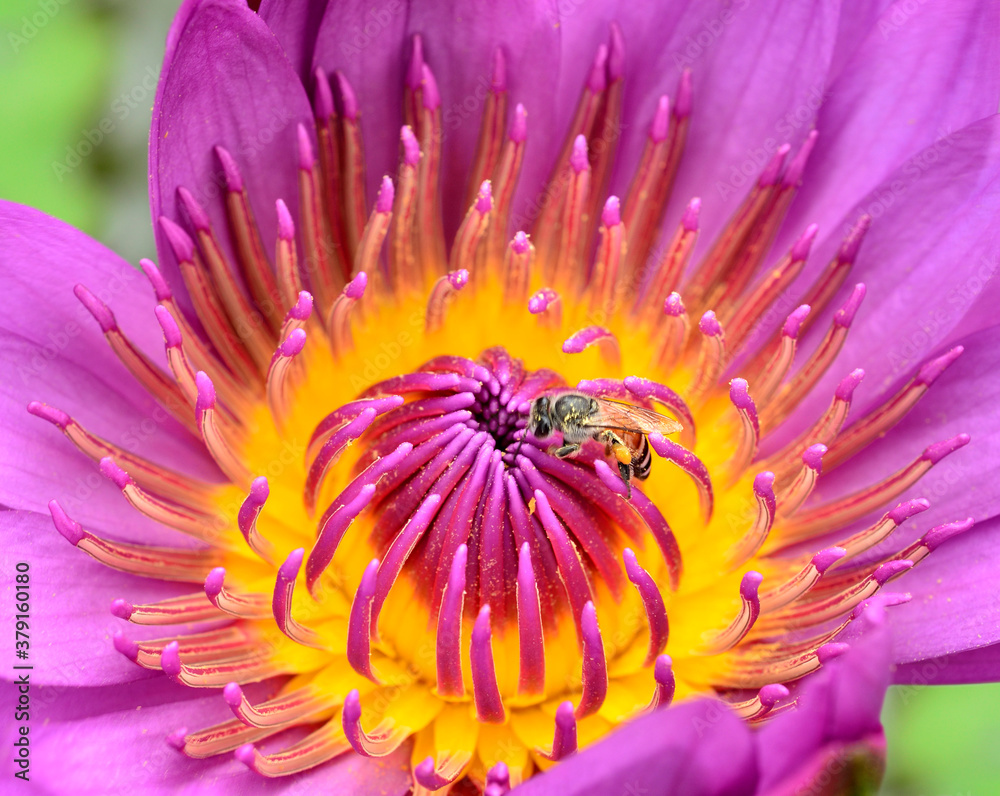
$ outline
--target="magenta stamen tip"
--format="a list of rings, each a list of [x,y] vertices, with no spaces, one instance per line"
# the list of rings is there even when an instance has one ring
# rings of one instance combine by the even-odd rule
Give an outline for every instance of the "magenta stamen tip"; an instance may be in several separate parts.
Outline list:
[[[162,216],[158,219],[159,224],[176,259],[183,264],[193,262],[194,250],[194,244],[187,232],[169,218]]]
[[[391,212],[394,200],[394,186],[391,179],[388,175],[384,175],[381,184],[378,194],[375,209],[377,213],[387,213]]]
[[[536,315],[545,312],[551,304],[559,299],[559,294],[550,288],[544,288],[529,298],[528,305],[529,313]]]
[[[762,687],[758,693],[758,697],[763,707],[770,711],[779,701],[786,699],[789,695],[789,690],[784,685],[775,683]]]
[[[31,401],[27,406],[27,411],[32,414],[53,424],[63,430],[68,426],[71,421],[71,417],[66,413],[58,409],[37,401]]]
[[[751,570],[745,573],[741,581],[740,590],[741,597],[747,601],[754,602],[758,600],[758,591],[763,579],[763,575],[759,572]]]
[[[691,114],[693,96],[692,79],[690,69],[686,68],[681,74],[679,84],[674,110],[674,114],[679,120],[687,117]]]
[[[253,480],[249,493],[256,505],[263,505],[269,496],[269,483],[266,476],[259,476]]]
[[[712,337],[719,337],[722,333],[722,329],[720,324],[717,319],[714,311],[708,310],[703,315],[699,322],[699,329],[704,335]]]
[[[821,443],[817,443],[809,447],[802,455],[802,460],[804,465],[817,473],[822,473],[822,458],[828,450],[827,446]]]
[[[499,761],[488,770],[486,781],[487,787],[492,785],[509,788],[510,780],[509,768],[503,760]]]
[[[862,283],[858,283],[854,288],[848,300],[845,304],[834,316],[834,323],[839,326],[845,328],[850,326],[866,294],[866,286]]]
[[[513,238],[510,245],[514,252],[519,255],[527,254],[530,248],[530,242],[527,234],[522,231],[518,231]]]
[[[666,654],[662,654],[656,658],[654,666],[654,678],[657,683],[664,685],[673,680],[672,665],[672,658]]]
[[[113,601],[110,608],[110,612],[115,616],[126,621],[130,619],[134,611],[134,607],[131,603],[124,599],[119,598]]]
[[[612,82],[616,81],[622,78],[625,66],[624,61],[624,40],[621,28],[616,21],[612,21],[610,25],[609,50],[608,57],[608,76]]]
[[[285,202],[280,198],[276,200],[276,211],[278,226],[278,236],[282,241],[290,242],[294,240],[295,230],[293,219]]]
[[[617,471],[613,472],[610,466],[602,459],[595,459],[593,463],[595,473],[605,486],[615,493],[624,497],[628,494],[628,490]]]
[[[155,308],[154,312],[163,332],[165,343],[167,348],[180,348],[182,344],[182,335],[173,317],[164,305],[159,305]]]
[[[796,341],[801,330],[802,325],[811,310],[810,305],[804,305],[800,306],[790,314],[786,320],[782,331],[783,335]]]
[[[356,121],[358,116],[358,105],[356,96],[352,86],[346,77],[340,70],[335,73],[340,100],[341,108],[345,118],[352,121]]]
[[[300,291],[297,298],[295,305],[289,310],[288,315],[296,320],[303,321],[307,320],[312,313],[313,305],[313,296],[307,291]]]
[[[522,143],[526,140],[527,130],[527,113],[523,104],[519,103],[515,106],[514,114],[509,133],[510,140],[515,143]]]
[[[152,285],[157,302],[169,301],[172,297],[172,292],[155,263],[151,259],[144,258],[140,260],[140,266],[145,275]]]
[[[730,383],[730,397],[731,401],[738,409],[742,409],[750,411],[755,411],[756,407],[748,392],[748,383],[745,379],[739,378],[735,378]]]
[[[493,50],[493,69],[491,83],[491,89],[497,93],[503,92],[507,90],[507,69],[506,60],[502,48],[498,46]]]
[[[850,647],[848,644],[832,642],[823,645],[817,649],[816,654],[817,658],[821,664],[825,664],[844,654],[849,651]]]
[[[970,435],[964,433],[956,436],[948,440],[932,444],[925,449],[922,454],[921,459],[928,461],[932,464],[936,464],[948,455],[965,446],[971,441]]]
[[[609,228],[621,224],[620,201],[618,197],[612,195],[606,200],[602,213],[601,221],[604,226]]]
[[[491,184],[490,180],[484,180],[480,187],[475,205],[475,210],[482,214],[489,213],[492,209],[493,204],[492,199]]]
[[[447,276],[447,279],[452,288],[456,290],[460,290],[469,282],[469,271],[466,269],[460,269],[460,270],[449,272]]]
[[[928,550],[932,551],[951,538],[967,531],[976,523],[971,517],[964,520],[940,525],[933,528],[925,534],[922,539],[922,543]]]
[[[48,507],[55,526],[59,533],[65,537],[72,545],[76,546],[85,538],[85,533],[81,525],[67,515],[57,501],[53,500],[48,503]]]
[[[204,584],[205,592],[209,599],[213,600],[221,594],[225,580],[226,572],[225,568],[221,567],[216,567],[209,572]]]
[[[786,157],[791,147],[787,143],[780,146],[765,166],[758,177],[758,187],[768,187],[774,185],[777,181]]]
[[[681,224],[686,232],[697,232],[699,225],[699,220],[701,205],[701,199],[695,196],[688,204],[682,217]]]
[[[665,300],[663,310],[664,314],[673,317],[679,317],[685,314],[685,308],[681,295],[676,292],[672,292]]]
[[[885,584],[890,579],[913,567],[913,562],[909,560],[898,560],[888,561],[878,567],[873,574],[873,579],[881,586]]]
[[[162,671],[168,676],[175,679],[181,674],[181,663],[179,653],[179,642],[175,640],[167,644],[161,652],[160,663]]]
[[[188,733],[189,732],[187,727],[182,727],[166,736],[166,742],[177,751],[183,751],[186,744],[185,740]]]
[[[422,49],[422,39],[420,34],[414,34],[412,38],[412,49],[411,56],[406,75],[406,85],[412,91],[418,90],[421,86],[424,65]]]
[[[411,166],[416,166],[419,162],[421,154],[418,141],[409,125],[404,125],[401,129],[400,136],[403,149],[403,154],[404,164]]]
[[[753,486],[754,493],[760,496],[773,496],[773,486],[775,479],[775,474],[770,471],[764,471],[755,475]]]
[[[193,226],[200,231],[208,231],[210,228],[210,221],[208,215],[200,204],[188,190],[183,186],[178,188],[178,193],[181,202]]]
[[[307,336],[304,329],[298,328],[290,332],[287,338],[279,345],[279,350],[282,356],[288,358],[293,357],[300,353],[305,345]]]
[[[790,253],[792,261],[803,261],[807,259],[812,245],[818,231],[818,225],[814,223],[809,225],[803,234],[793,246]]]
[[[137,662],[139,650],[139,646],[137,642],[126,637],[122,631],[116,629],[112,636],[113,645],[118,652],[133,662]]]
[[[854,262],[856,258],[862,242],[872,222],[872,217],[867,214],[863,214],[858,220],[845,238],[838,254],[838,259],[845,264],[850,264]]]
[[[930,503],[927,499],[919,498],[902,502],[893,509],[887,513],[888,518],[896,525],[900,525],[911,517],[930,509]]]
[[[441,99],[437,83],[433,73],[429,66],[425,63],[422,68],[422,100],[423,106],[426,110],[433,111],[440,107],[441,103]]]
[[[256,770],[256,750],[253,743],[246,743],[237,748],[234,752],[234,757],[246,766],[252,770]]]
[[[315,82],[315,87],[314,110],[316,117],[323,121],[328,121],[335,111],[333,96],[326,72],[321,67],[317,67],[314,72]]]
[[[224,699],[230,707],[235,708],[240,707],[242,703],[243,693],[239,684],[235,682],[230,682],[223,688],[223,695]]]
[[[203,370],[196,373],[195,379],[197,391],[196,407],[196,411],[199,415],[206,410],[214,409],[216,402],[216,396],[213,381]]]
[[[650,140],[655,143],[660,143],[666,139],[669,131],[670,105],[668,95],[662,95],[657,102],[657,107],[652,121],[650,126],[649,135]]]
[[[863,379],[865,374],[864,370],[859,368],[851,372],[838,386],[835,392],[835,397],[839,400],[848,402],[852,400],[853,393]]]
[[[290,552],[283,564],[279,567],[278,580],[294,581],[299,573],[305,552],[303,548],[297,548]]]
[[[797,185],[800,181],[809,157],[815,145],[818,135],[817,130],[812,130],[807,136],[805,141],[802,146],[789,165],[782,181],[784,186],[789,187]]]
[[[106,333],[117,329],[116,321],[113,314],[104,302],[99,299],[82,284],[78,284],[74,286],[74,293],[81,302],[97,321],[102,331]]]
[[[570,163],[575,173],[579,174],[589,167],[587,144],[586,137],[580,133],[574,140],[572,152],[570,158]]]
[[[916,382],[923,385],[929,386],[934,383],[937,379],[964,351],[964,346],[956,346],[943,355],[932,360],[922,365],[916,377]]]
[[[357,300],[362,297],[366,289],[368,282],[367,272],[361,271],[345,286],[343,292],[344,296],[353,300]]]
[[[103,457],[99,463],[99,468],[102,474],[116,485],[120,489],[124,489],[133,483],[131,478],[124,470],[115,463],[111,457]]]
[[[227,185],[227,189],[231,192],[243,192],[244,185],[241,173],[235,160],[229,152],[223,146],[216,146],[214,150],[219,161],[222,167]]]
[[[822,575],[835,563],[846,556],[846,549],[839,547],[831,547],[820,551],[812,557],[811,562],[818,572]]]
[[[598,48],[588,77],[587,86],[590,91],[596,94],[601,92],[606,88],[607,82],[607,67],[608,50],[607,45],[601,44]]]

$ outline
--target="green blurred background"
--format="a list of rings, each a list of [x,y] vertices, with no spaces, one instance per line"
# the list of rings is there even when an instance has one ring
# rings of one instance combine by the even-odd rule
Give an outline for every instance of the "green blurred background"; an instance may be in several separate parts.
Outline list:
[[[153,94],[153,77],[160,69],[164,38],[177,3],[165,0],[0,0],[0,198],[30,204],[77,226],[133,262],[144,256],[155,257],[147,203],[146,146]],[[1000,685],[895,689],[889,694],[884,715],[890,750],[888,771],[882,793],[892,796],[983,796],[1000,793]]]

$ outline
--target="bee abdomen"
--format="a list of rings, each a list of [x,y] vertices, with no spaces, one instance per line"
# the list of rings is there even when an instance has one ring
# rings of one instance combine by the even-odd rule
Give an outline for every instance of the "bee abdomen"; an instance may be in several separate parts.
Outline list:
[[[645,435],[640,435],[641,443],[634,449],[631,463],[635,479],[644,480],[650,475],[652,460],[650,448],[648,441]]]

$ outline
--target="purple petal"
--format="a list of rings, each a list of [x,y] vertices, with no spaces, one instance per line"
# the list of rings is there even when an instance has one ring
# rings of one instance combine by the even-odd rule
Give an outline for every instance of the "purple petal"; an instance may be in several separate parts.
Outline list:
[[[787,428],[787,434],[823,410],[843,374],[860,364],[866,371],[865,387],[860,391],[853,410],[855,414],[880,401],[899,376],[907,374],[953,337],[986,281],[992,278],[997,266],[995,253],[1000,242],[1000,229],[992,222],[1000,212],[1000,117],[993,116],[970,125],[920,153],[894,173],[842,219],[845,226],[876,206],[882,208],[863,243],[849,283],[862,282],[868,287],[865,307],[858,313],[841,354]],[[839,246],[844,228],[835,228],[810,258],[810,273],[814,277]],[[827,324],[814,325],[802,343],[804,350],[811,351]]]
[[[960,342],[965,351],[938,379],[913,410],[892,431],[873,443],[846,464],[822,478],[818,492],[820,499],[851,492],[901,469],[918,456],[929,445],[967,432],[973,438],[969,445],[945,458],[897,500],[924,497],[931,501],[931,507],[896,536],[908,542],[933,526],[970,517],[982,521],[1000,514],[1000,488],[993,463],[1000,459],[1000,412],[997,405],[1000,392],[1000,327],[994,327],[963,338]]]
[[[262,0],[258,12],[280,43],[288,59],[298,74],[304,85],[311,85],[311,70],[315,45],[321,21],[328,5],[329,0]]]
[[[49,516],[30,512],[4,511],[0,513],[0,535],[4,540],[0,561],[12,578],[17,564],[23,562],[29,564],[30,614],[39,620],[31,623],[31,644],[28,663],[33,664],[32,683],[59,687],[92,686],[148,680],[158,675],[141,668],[116,651],[112,643],[113,632],[121,630],[131,639],[162,637],[170,631],[163,628],[132,626],[112,616],[109,609],[113,599],[126,598],[135,603],[152,602],[195,590],[197,586],[182,586],[132,577],[108,569],[68,543],[56,530]],[[12,632],[0,642],[0,653],[14,661],[14,636]],[[15,593],[8,591],[11,603]]]
[[[565,760],[544,774],[533,777],[517,789],[518,796],[540,796],[559,793],[563,796],[593,796],[609,793],[653,793],[663,796],[694,794],[701,796],[732,796],[755,793],[758,774],[751,735],[746,726],[727,708],[714,700],[696,699],[651,714],[624,725],[603,740]]]
[[[808,223],[816,223],[828,231],[859,198],[867,195],[904,161],[942,138],[946,150],[948,135],[996,111],[1000,92],[1000,49],[995,45],[1000,32],[1000,7],[988,0],[963,0],[941,5],[900,2],[885,10],[868,32],[857,51],[828,89],[816,122],[820,136],[805,173],[802,191],[784,226],[789,241]],[[931,194],[921,186],[919,192],[924,199]],[[924,170],[923,162],[914,165],[918,174]],[[784,251],[785,245],[779,240],[778,251]]]
[[[142,452],[154,440],[156,461],[212,479],[219,477],[200,444],[140,387],[112,353],[97,324],[73,294],[73,284],[82,282],[110,306],[123,333],[165,368],[162,335],[155,321],[153,292],[140,272],[86,235],[35,210],[0,201],[0,273],[4,282],[0,297],[0,344],[8,371],[0,383],[0,423],[4,430],[4,444],[0,446],[0,505],[47,513],[46,504],[51,498],[68,499],[78,505],[64,505],[80,521],[102,528],[129,529],[148,528],[153,525],[125,507],[119,491],[52,425],[26,412],[28,401],[41,400],[69,413],[87,428],[132,452]]]
[[[273,252],[277,229],[276,199],[283,199],[295,218],[298,206],[296,125],[301,122],[311,127],[312,114],[302,84],[268,26],[240,0],[188,0],[178,13],[171,30],[153,112],[150,136],[150,198],[153,221],[162,215],[180,220],[176,189],[185,186],[204,207],[218,235],[230,252],[224,209],[225,178],[212,148],[224,146],[238,162],[266,251]],[[161,266],[178,295],[184,293],[176,268],[176,260],[158,224],[154,223]]]
[[[670,18],[678,6],[671,4],[666,11],[657,4],[632,3],[616,9],[625,36],[626,58],[624,123],[628,124],[611,193],[625,191],[645,142],[647,129],[661,93],[674,96],[681,69],[691,68],[693,85],[693,109],[687,143],[664,222],[672,230],[692,197],[702,197],[698,252],[705,250],[743,198],[748,186],[780,145],[788,141],[797,147],[812,125],[817,97],[822,95],[836,34],[838,11],[835,3],[770,1],[762,4],[735,3],[729,8],[714,4],[690,3],[675,25]],[[566,26],[590,25],[589,13],[564,20]],[[802,110],[803,116],[789,122],[787,116]]]
[[[893,608],[890,614],[895,641],[895,659],[900,663],[926,660],[1000,643],[1000,588],[998,582],[1000,555],[1000,519],[993,518],[944,543],[916,567],[893,583],[894,590],[913,594],[911,602]]]
[[[893,0],[856,0],[849,4],[842,4],[838,25],[836,42],[830,69],[830,76],[832,80],[837,77],[846,63],[850,62],[885,10],[893,4]]]
[[[783,793],[790,783],[802,782],[814,768],[814,756],[828,754],[828,748],[854,744],[881,734],[879,716],[886,689],[889,684],[892,649],[885,610],[879,603],[869,607],[860,621],[868,626],[866,632],[852,644],[847,653],[825,664],[818,673],[807,681],[799,695],[795,709],[778,717],[756,735],[761,769],[761,793]]]
[[[350,753],[301,774],[269,781],[250,771],[230,753],[201,761],[188,758],[165,742],[168,735],[186,726],[190,731],[233,718],[218,692],[205,696],[203,690],[180,687],[163,677],[155,681],[108,688],[33,688],[32,699],[41,707],[31,733],[31,782],[40,792],[90,794],[129,792],[148,794],[241,794],[258,792],[295,794],[306,792],[349,793],[361,796],[403,796],[409,789],[409,744],[387,758],[372,760]],[[300,739],[303,731],[291,731],[275,742],[260,744],[265,753]]]
[[[989,646],[949,655],[945,655],[895,666],[893,677],[893,683],[923,686],[928,685],[947,685],[995,682],[1000,679],[1000,643]],[[900,689],[901,693],[906,693],[906,689]]]

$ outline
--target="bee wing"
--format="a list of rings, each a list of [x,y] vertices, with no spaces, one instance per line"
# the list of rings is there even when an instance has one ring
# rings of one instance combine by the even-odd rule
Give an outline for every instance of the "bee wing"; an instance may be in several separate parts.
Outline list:
[[[673,419],[639,406],[605,399],[596,399],[601,411],[596,415],[583,421],[581,425],[591,428],[604,428],[628,430],[648,434],[657,432],[664,435],[674,433],[682,429],[682,425]]]

